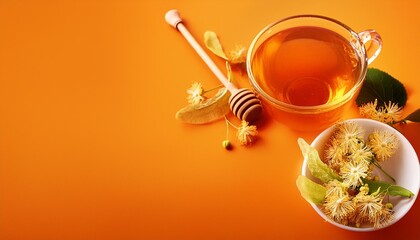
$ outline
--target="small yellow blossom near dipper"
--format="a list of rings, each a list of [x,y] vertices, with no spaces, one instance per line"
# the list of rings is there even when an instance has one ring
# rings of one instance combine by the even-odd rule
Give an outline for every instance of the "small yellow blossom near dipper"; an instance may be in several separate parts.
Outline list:
[[[256,126],[252,125],[248,125],[250,124],[246,121],[242,120],[241,126],[238,129],[237,136],[239,140],[239,141],[242,145],[246,145],[252,142],[257,137],[258,133]]]

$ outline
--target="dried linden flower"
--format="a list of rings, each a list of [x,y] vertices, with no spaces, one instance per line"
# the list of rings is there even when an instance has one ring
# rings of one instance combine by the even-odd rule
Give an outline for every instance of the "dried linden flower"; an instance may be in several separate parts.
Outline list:
[[[353,199],[354,204],[355,202],[357,216],[354,219],[356,223],[370,222],[374,224],[374,227],[378,227],[381,223],[380,222],[384,220],[382,217],[382,212],[385,207],[382,203],[383,199],[383,195],[377,192],[369,194],[365,191],[360,191]]]
[[[390,101],[389,101],[387,106],[385,103],[385,107],[383,111],[385,112],[384,121],[386,123],[392,123],[396,122],[401,121],[402,117],[402,108],[398,106],[398,103],[393,103]]]
[[[387,105],[385,102],[383,107],[378,107],[378,103],[376,98],[375,101],[362,105],[359,109],[361,116],[382,122],[390,124],[398,122],[402,120],[402,108],[398,106],[398,103],[392,103],[390,100]]]
[[[350,122],[346,123],[338,124],[335,132],[334,136],[337,140],[341,142],[341,148],[342,146],[344,152],[347,153],[351,152],[355,149],[358,149],[362,138],[363,138],[363,131],[362,129],[357,123],[353,122]]]
[[[362,179],[367,177],[368,175],[369,167],[369,163],[364,161],[350,161],[345,163],[341,169],[340,174],[343,179],[343,183],[354,189],[359,186],[363,184],[363,183]]]
[[[394,217],[392,208],[388,208],[387,205],[383,206],[379,215],[378,220],[374,223],[374,227],[377,228],[379,228],[384,227],[388,225],[393,221],[395,217]]]
[[[378,113],[376,109],[377,109],[377,99],[374,100],[376,101],[363,104],[360,108],[359,106],[359,111],[361,115],[361,116],[375,120],[377,120],[379,121]]]
[[[201,83],[195,82],[194,82],[191,87],[187,90],[188,97],[187,98],[188,102],[192,104],[197,104],[204,100],[204,96],[202,96],[202,95],[204,91]]]
[[[256,126],[252,125],[248,125],[250,124],[246,121],[242,120],[241,126],[238,129],[237,136],[239,141],[242,145],[246,145],[254,141],[255,138],[257,137],[258,133]]]
[[[368,140],[369,138],[368,144],[369,146],[372,150],[375,155],[377,160],[379,161],[383,161],[390,157],[394,154],[398,147],[399,143],[397,138],[393,133],[386,131],[379,131],[377,130],[373,132],[373,133],[369,135]]]
[[[348,196],[347,187],[346,185],[339,181],[335,179],[336,180],[329,181],[326,185],[326,198],[333,197],[339,197]]]
[[[341,142],[335,138],[332,138],[330,142],[328,144],[327,142],[327,147],[325,151],[326,162],[331,168],[337,172],[339,172],[342,165],[345,160],[345,154],[346,154],[341,146]]]
[[[233,64],[237,64],[246,62],[246,58],[247,50],[244,46],[239,45],[235,45],[235,47],[229,52],[228,56],[229,62]]]
[[[360,148],[354,150],[350,156],[349,157],[352,161],[359,162],[365,162],[368,166],[374,156],[371,149],[369,147],[365,146],[361,146]]]
[[[328,198],[327,197],[325,202],[322,206],[325,214],[330,218],[336,222],[347,225],[348,221],[348,217],[354,212],[354,205],[349,196],[343,195],[345,196],[333,196]]]

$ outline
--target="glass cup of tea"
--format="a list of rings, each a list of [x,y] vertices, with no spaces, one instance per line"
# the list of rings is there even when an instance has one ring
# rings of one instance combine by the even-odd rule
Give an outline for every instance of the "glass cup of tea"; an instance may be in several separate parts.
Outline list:
[[[344,113],[355,101],[365,78],[368,66],[378,55],[382,47],[382,41],[380,36],[375,30],[367,30],[357,33],[343,23],[329,17],[313,15],[298,15],[279,20],[269,25],[259,32],[252,42],[248,51],[247,60],[247,70],[252,86],[262,102],[265,110],[275,119],[293,129],[306,131],[323,129],[342,119]]]

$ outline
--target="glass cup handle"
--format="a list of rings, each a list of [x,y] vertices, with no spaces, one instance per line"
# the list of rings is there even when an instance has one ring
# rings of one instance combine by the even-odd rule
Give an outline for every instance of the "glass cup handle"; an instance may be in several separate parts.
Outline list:
[[[368,63],[369,64],[374,61],[379,54],[382,48],[382,40],[380,35],[374,30],[366,30],[359,33],[357,34],[364,45],[365,46]]]

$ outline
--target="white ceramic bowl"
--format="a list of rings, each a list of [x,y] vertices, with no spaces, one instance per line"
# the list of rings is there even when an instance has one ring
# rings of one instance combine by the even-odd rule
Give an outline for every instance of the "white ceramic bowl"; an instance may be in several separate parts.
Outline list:
[[[375,130],[385,130],[393,132],[399,140],[400,144],[398,150],[392,157],[381,163],[383,169],[396,179],[396,184],[409,190],[415,194],[412,198],[397,197],[390,197],[390,201],[394,206],[394,219],[389,225],[382,227],[384,228],[393,224],[400,220],[410,209],[416,200],[420,186],[420,170],[418,157],[414,149],[407,139],[399,132],[395,129],[388,125],[380,122],[368,119],[350,119],[343,122],[354,122],[361,126],[365,134],[365,138],[372,132]],[[362,232],[379,230],[371,225],[363,226],[359,228],[340,224],[328,218],[320,209],[317,205],[311,204],[317,213],[328,222],[336,226],[346,230]],[[322,159],[323,150],[326,143],[333,131],[334,126],[325,130],[315,138],[311,145],[317,149]],[[318,179],[314,178],[307,167],[307,160],[305,157],[302,168],[302,175],[307,177],[316,182],[321,183]],[[390,181],[380,171],[375,168],[374,173],[380,177],[381,181]]]

